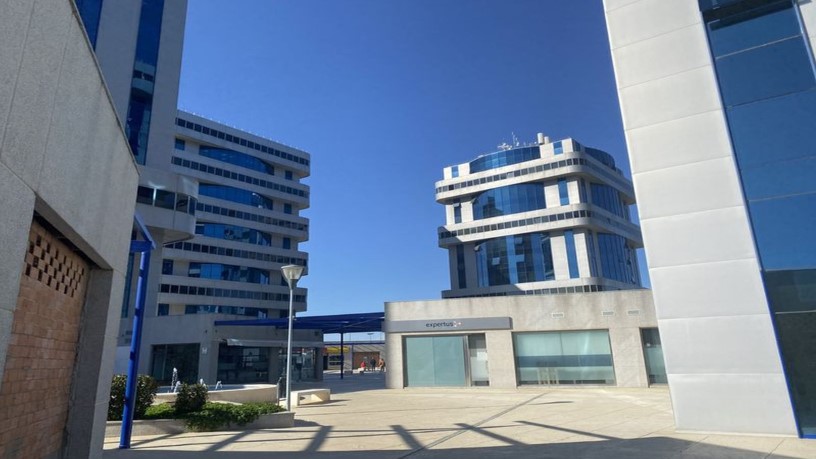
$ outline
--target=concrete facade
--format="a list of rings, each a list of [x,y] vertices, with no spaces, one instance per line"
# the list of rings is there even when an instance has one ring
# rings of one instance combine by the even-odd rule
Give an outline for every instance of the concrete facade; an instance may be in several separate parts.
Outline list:
[[[606,21],[641,222],[660,332],[665,348],[665,358],[677,429],[686,430],[797,435],[797,429],[763,283],[760,262],[746,204],[702,16],[697,1],[627,0],[605,0]],[[811,2],[801,2],[800,11],[806,25],[816,24],[816,8]]]
[[[385,304],[386,358],[387,365],[386,384],[388,388],[406,388],[403,340],[408,337],[429,336],[448,336],[485,333],[490,387],[499,388],[514,388],[518,386],[513,339],[514,333],[535,332],[596,330],[608,330],[616,384],[620,387],[649,387],[641,338],[641,329],[657,327],[650,290],[628,290],[624,291],[554,295],[466,298],[405,302],[389,302]],[[450,321],[497,317],[510,317],[511,328],[498,330],[461,329],[456,331],[392,332],[395,321]]]
[[[5,378],[4,371],[17,306],[30,226],[35,216],[48,224],[52,232],[75,247],[91,264],[79,326],[75,365],[70,380],[70,389],[64,440],[57,451],[6,449],[0,453],[7,457],[98,457],[101,451],[109,392],[117,313],[120,303],[132,221],[138,172],[110,97],[72,1],[6,1],[0,21],[0,188],[0,214],[7,216],[0,224],[0,379],[0,385],[10,384]],[[15,424],[3,422],[3,431]],[[4,449],[11,445],[3,441]]]
[[[187,379],[203,379],[211,385],[220,380],[225,384],[243,382],[231,380],[227,372],[218,373],[219,344],[230,340],[266,341],[261,347],[270,348],[274,357],[268,361],[268,373],[255,382],[277,382],[280,370],[277,356],[287,331],[252,327],[230,327],[219,334],[213,324],[217,320],[228,320],[287,317],[289,290],[279,268],[289,264],[308,265],[308,254],[298,250],[298,245],[308,239],[308,219],[298,214],[309,205],[309,187],[300,181],[309,175],[310,154],[186,112],[178,111],[175,120],[175,145],[168,174],[176,175],[186,183],[222,186],[247,190],[274,203],[270,209],[199,194],[195,204],[196,234],[192,239],[165,245],[155,266],[158,276],[153,288],[155,300],[147,304],[140,365],[141,371],[163,379],[152,366],[154,346],[199,343],[200,354],[197,374],[183,376]],[[263,274],[265,281],[213,279],[200,272],[207,263],[235,267]],[[223,154],[264,164],[274,172],[261,172],[204,154],[203,148]],[[294,312],[305,312],[307,289],[295,288]],[[307,337],[311,348],[321,348],[322,335],[316,338],[313,331],[297,331],[294,338]],[[154,207],[168,218],[180,213]],[[241,295],[226,295],[226,291],[239,291]]]

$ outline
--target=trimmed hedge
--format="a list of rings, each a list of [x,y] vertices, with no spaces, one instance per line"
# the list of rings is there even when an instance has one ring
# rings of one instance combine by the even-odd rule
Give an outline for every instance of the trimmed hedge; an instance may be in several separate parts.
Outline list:
[[[264,414],[286,411],[275,403],[268,402],[256,403],[249,403],[238,405],[208,402],[198,411],[185,414],[178,414],[170,403],[166,403],[152,406],[147,410],[144,419],[185,419],[187,427],[193,431],[211,431],[225,426],[229,427],[234,424],[240,426],[245,425],[254,421]]]
[[[175,410],[178,414],[184,414],[199,411],[204,407],[208,399],[208,391],[206,386],[202,384],[188,384],[182,383],[176,393]]]
[[[237,405],[218,403],[207,403],[201,411],[186,414],[186,424],[189,429],[193,431],[211,431],[225,426],[229,427],[233,425],[243,426],[258,419],[263,414],[268,414],[284,411],[285,410],[275,403],[267,402],[261,403],[249,403]]]
[[[148,408],[153,402],[156,393],[158,389],[158,385],[154,378],[147,375],[138,375],[134,417],[136,419],[142,418]],[[125,401],[125,391],[127,375],[114,375],[112,379],[109,405],[107,419],[110,421],[122,420]]]

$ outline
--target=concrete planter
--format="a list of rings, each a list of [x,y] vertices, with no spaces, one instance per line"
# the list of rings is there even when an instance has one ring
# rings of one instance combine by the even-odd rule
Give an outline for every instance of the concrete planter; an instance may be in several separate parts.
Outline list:
[[[160,420],[137,420],[133,422],[132,436],[148,436],[174,434],[178,434],[187,432],[184,420],[178,419],[164,419]],[[228,431],[257,430],[262,429],[294,427],[294,412],[281,412],[276,413],[261,415],[258,419],[251,423],[241,426],[234,425],[230,426],[226,426],[215,430]],[[119,437],[121,432],[121,421],[107,421],[105,437]]]

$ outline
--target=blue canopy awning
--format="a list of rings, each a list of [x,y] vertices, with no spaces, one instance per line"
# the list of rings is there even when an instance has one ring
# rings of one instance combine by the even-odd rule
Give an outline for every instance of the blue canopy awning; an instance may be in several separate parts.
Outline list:
[[[325,333],[345,333],[368,332],[378,332],[382,331],[384,316],[384,312],[345,314],[338,315],[308,316],[294,317],[293,328],[298,329],[318,329]],[[214,326],[267,326],[279,328],[288,328],[288,318],[273,319],[229,320],[216,320]]]

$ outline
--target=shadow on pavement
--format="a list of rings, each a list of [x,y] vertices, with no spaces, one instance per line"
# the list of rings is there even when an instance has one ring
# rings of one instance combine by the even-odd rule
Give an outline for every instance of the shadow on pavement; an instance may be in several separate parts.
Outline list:
[[[789,456],[776,455],[721,446],[711,445],[665,437],[657,437],[530,445],[517,443],[512,445],[491,447],[422,449],[421,445],[408,443],[413,449],[396,450],[342,451],[319,451],[322,441],[330,435],[332,428],[322,428],[303,451],[221,451],[215,450],[231,443],[232,439],[214,443],[205,451],[174,451],[165,449],[150,451],[136,449],[130,450],[106,450],[103,457],[107,459],[123,458],[144,459],[197,459],[220,458],[251,459],[304,459],[308,458],[357,459],[448,458],[477,458],[481,459],[500,458],[605,458],[646,459],[681,458],[732,458],[737,459],[770,458],[785,459]],[[248,446],[242,442],[242,447]]]

